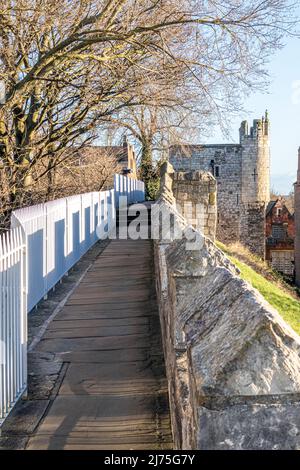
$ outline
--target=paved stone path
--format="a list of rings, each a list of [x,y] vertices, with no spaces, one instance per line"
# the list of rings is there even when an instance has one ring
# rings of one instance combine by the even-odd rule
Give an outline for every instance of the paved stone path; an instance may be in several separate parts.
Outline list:
[[[50,324],[36,349],[42,352],[51,353],[63,358],[64,373],[58,392],[33,436],[29,440],[27,449],[168,449],[172,448],[167,390],[158,316],[153,279],[151,241],[116,240],[111,242],[97,259],[73,293],[62,310]]]

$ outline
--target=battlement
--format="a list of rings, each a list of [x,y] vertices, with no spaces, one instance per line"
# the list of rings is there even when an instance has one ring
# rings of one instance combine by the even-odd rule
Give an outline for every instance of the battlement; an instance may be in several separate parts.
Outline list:
[[[250,132],[249,130],[249,126],[247,121],[243,121],[241,124],[240,131],[240,142],[241,142],[245,139],[256,139],[259,137],[265,136],[269,136],[269,128],[270,124],[269,120],[268,111],[266,111],[264,116],[260,119],[257,119],[253,120],[253,126],[250,127]]]

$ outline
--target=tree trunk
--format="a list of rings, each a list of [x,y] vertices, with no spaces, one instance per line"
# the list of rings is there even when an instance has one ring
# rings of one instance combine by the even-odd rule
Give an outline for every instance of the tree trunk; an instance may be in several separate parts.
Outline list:
[[[30,192],[30,187],[32,183],[32,180],[29,168],[29,163],[27,159],[26,161],[22,162],[19,168],[14,168],[13,173],[12,171],[9,183],[10,185],[10,202],[13,209],[21,207],[24,203],[26,196],[28,196]]]
[[[141,174],[141,178],[144,182],[145,183],[146,195],[147,196],[151,198],[151,183],[153,176],[153,162],[152,147],[152,143],[148,141],[144,141],[142,144],[142,152],[140,172]]]
[[[50,200],[54,192],[56,175],[56,169],[55,167],[53,168],[49,168],[47,175],[47,200]],[[49,167],[51,166],[51,163],[49,163]]]

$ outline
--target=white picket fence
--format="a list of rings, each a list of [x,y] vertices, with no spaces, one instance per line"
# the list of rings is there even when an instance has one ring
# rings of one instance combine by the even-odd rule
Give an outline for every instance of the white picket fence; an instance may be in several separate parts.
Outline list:
[[[26,307],[26,252],[25,235],[21,226],[5,234],[0,237],[0,368],[0,423],[5,418],[12,408],[17,400],[26,389],[27,379],[27,330]]]
[[[39,205],[17,210],[13,212],[11,219],[12,227],[23,226],[26,236],[27,256],[28,262],[27,275],[27,312],[31,311],[34,306],[47,294],[82,256],[97,240],[96,228],[100,223],[115,219],[115,213],[114,190],[109,191],[96,192],[73,196]]]
[[[100,225],[104,229],[114,225],[120,196],[127,197],[129,204],[145,200],[144,184],[139,181],[115,174],[113,190],[89,193],[70,197],[14,211],[11,218],[11,231],[0,237],[0,385],[0,425],[26,388],[27,382],[27,315],[37,304],[61,279],[98,239]]]
[[[126,205],[125,196],[127,199],[127,204],[131,204],[135,202],[140,202],[145,200],[145,187],[143,182],[138,180],[126,177],[122,175],[115,175],[114,180],[114,185],[116,204],[116,208],[119,208],[120,205]]]

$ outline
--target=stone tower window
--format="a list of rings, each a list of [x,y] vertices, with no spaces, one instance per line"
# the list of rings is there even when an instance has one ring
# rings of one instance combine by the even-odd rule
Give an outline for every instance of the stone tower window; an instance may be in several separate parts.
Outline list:
[[[220,167],[219,165],[215,165],[214,168],[214,175],[216,178],[220,177]]]
[[[282,208],[277,208],[276,213],[277,217],[280,217],[282,214]]]

